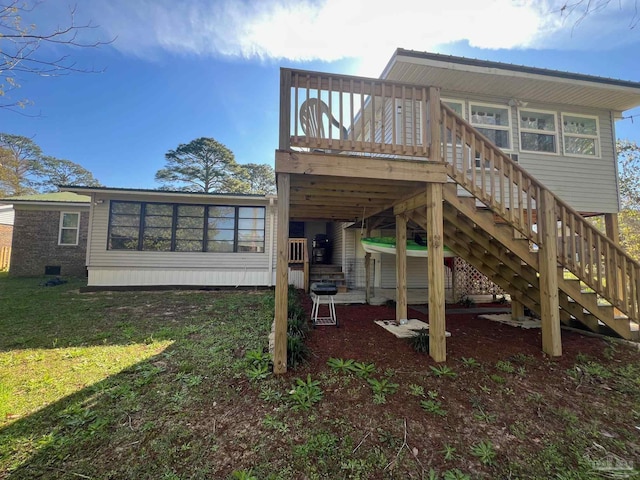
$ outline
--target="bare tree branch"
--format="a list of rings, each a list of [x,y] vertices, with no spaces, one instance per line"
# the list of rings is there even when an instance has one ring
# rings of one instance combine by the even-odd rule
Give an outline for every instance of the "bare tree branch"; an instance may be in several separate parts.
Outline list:
[[[41,4],[30,0],[10,0],[9,2],[0,4],[0,108],[15,111],[33,103],[30,99],[12,99],[11,94],[20,87],[20,80],[30,75],[46,77],[64,75],[72,73],[101,73],[104,69],[85,68],[72,61],[70,54],[53,54],[43,46],[86,49],[95,48],[112,43],[114,39],[108,41],[96,40],[86,41],[80,38],[83,32],[98,28],[90,22],[80,24],[76,23],[76,6],[70,7],[67,25],[47,30],[38,28],[36,24],[28,24],[24,19]]]

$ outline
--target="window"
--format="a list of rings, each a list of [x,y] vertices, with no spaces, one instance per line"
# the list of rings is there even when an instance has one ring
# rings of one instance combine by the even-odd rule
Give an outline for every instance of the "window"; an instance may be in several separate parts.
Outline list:
[[[510,150],[511,148],[511,126],[509,108],[505,106],[482,104],[470,104],[470,123],[492,142],[500,148]]]
[[[519,116],[520,138],[520,150],[525,151],[552,153],[557,153],[557,129],[556,114],[553,112],[533,110],[520,110],[518,116]]]
[[[65,245],[74,246],[78,245],[79,235],[80,213],[76,212],[71,213],[67,212],[61,212],[59,228],[59,236],[58,245]]]
[[[457,113],[460,117],[464,118],[464,102],[457,100],[441,99],[441,101]],[[451,136],[451,132],[448,128],[446,131],[447,141],[448,144],[452,144]],[[459,144],[461,142],[456,142]]]
[[[183,252],[252,253],[265,253],[265,207],[217,206],[193,205],[161,203],[112,201],[109,222],[108,250],[174,251]]]
[[[598,119],[597,117],[567,114],[562,113],[562,126],[564,153],[568,155],[594,157],[600,157],[599,146],[599,138]]]

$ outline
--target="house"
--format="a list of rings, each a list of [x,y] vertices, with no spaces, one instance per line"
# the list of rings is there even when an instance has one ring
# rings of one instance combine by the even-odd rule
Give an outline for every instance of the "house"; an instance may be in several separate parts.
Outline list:
[[[280,133],[276,161],[278,196],[275,371],[286,371],[286,288],[288,280],[289,221],[327,223],[327,233],[335,237],[333,254],[363,256],[365,287],[376,281],[396,284],[397,319],[407,318],[407,288],[417,284],[428,286],[431,355],[437,362],[446,360],[444,245],[512,296],[513,316],[520,316],[525,306],[542,318],[542,350],[553,357],[562,354],[560,324],[579,325],[590,330],[612,332],[625,338],[637,338],[640,319],[640,265],[618,246],[618,195],[614,121],[625,111],[640,105],[640,83],[559,71],[398,49],[378,79],[289,69],[281,69]],[[373,276],[371,270],[375,254],[360,251],[358,238],[391,231],[397,238],[397,255],[377,258],[380,266]],[[404,239],[413,232],[423,232],[429,246],[429,257],[419,265],[407,259]],[[596,215],[605,216],[606,233],[599,232],[586,218]]]
[[[86,276],[85,262],[90,206],[88,197],[68,192],[49,193],[11,197],[0,200],[0,219],[13,220],[11,230],[0,224],[0,234],[11,231],[11,256],[9,274],[15,277],[49,275]],[[8,235],[0,237],[7,241]]]
[[[101,187],[65,187],[65,189],[87,196],[92,206],[89,222],[89,239],[86,252],[86,265],[89,287],[214,286],[239,287],[272,286],[275,280],[275,196],[234,194],[216,194]]]

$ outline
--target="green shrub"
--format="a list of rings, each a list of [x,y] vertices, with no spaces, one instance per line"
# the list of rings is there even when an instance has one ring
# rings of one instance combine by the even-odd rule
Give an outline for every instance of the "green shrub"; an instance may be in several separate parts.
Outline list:
[[[290,335],[287,339],[287,364],[289,368],[295,368],[305,362],[309,354],[309,350],[302,337],[296,335],[292,336]]]
[[[413,349],[417,352],[422,353],[429,353],[429,335],[427,329],[422,329],[418,331],[418,335],[409,338],[408,340]]]

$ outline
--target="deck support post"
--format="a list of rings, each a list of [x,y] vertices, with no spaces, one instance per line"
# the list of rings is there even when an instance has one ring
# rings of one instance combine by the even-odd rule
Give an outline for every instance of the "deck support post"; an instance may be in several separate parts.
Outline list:
[[[608,213],[604,215],[606,234],[608,238],[612,240],[616,245],[619,245],[619,230],[618,213]]]
[[[365,300],[366,304],[370,304],[371,296],[371,284],[370,280],[371,260],[371,253],[367,252],[365,254]],[[370,220],[367,220],[366,232],[365,235],[368,239],[371,235],[371,231]]]
[[[428,306],[429,328],[429,346],[430,356],[437,362],[442,362],[446,360],[446,328],[445,305],[444,266],[443,188],[442,183],[428,183],[426,187],[426,222],[428,253]]]
[[[541,232],[541,243],[539,253],[540,292],[542,340],[542,349],[548,356],[562,356],[562,348],[560,324],[558,275],[557,267],[558,263],[557,258],[557,218],[555,210],[555,203],[552,193],[543,189],[540,209],[538,213],[538,220]]]
[[[277,177],[277,189],[278,193],[277,210],[277,255],[275,301],[275,344],[273,361],[275,374],[284,374],[287,370],[287,329],[288,307],[288,266],[289,230],[290,175],[280,173]]]
[[[407,299],[407,280],[406,276],[407,270],[406,244],[407,238],[407,219],[404,214],[396,215],[396,322],[408,318]]]
[[[511,318],[514,320],[522,320],[525,315],[524,314],[524,304],[522,303],[518,300],[513,297],[511,299]]]

